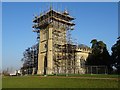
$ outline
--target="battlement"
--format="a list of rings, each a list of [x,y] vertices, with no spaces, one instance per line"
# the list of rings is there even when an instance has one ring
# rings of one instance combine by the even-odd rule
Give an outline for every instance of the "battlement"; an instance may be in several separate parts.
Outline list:
[[[87,53],[91,53],[91,49],[89,48],[79,48],[79,46],[76,50],[76,52],[80,52]]]
[[[63,12],[58,12],[52,9],[48,10],[50,11],[45,12],[39,16],[35,16],[35,19],[34,17],[33,21],[35,24],[34,23],[33,28],[43,28],[43,26],[49,25],[51,23],[55,24],[53,23],[57,24],[55,23],[58,22],[60,26],[62,24],[63,25],[64,24],[69,26],[73,26],[76,25],[72,22],[71,21],[75,19],[71,16],[68,16],[70,15],[66,12],[62,13]]]

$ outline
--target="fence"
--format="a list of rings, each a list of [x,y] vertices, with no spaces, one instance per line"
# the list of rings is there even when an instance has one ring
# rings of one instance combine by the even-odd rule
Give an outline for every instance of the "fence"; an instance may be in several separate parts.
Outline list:
[[[85,66],[86,72],[86,74],[108,74],[108,71],[107,66]]]
[[[42,74],[44,75],[49,74],[47,75],[51,74],[56,75],[63,74],[67,74],[65,75],[70,74],[108,74],[108,71],[107,66],[92,66],[78,67],[77,66],[71,67],[67,67],[63,66],[65,67],[58,67],[51,69],[47,68],[47,67],[42,70]],[[30,68],[26,70],[25,74],[33,74],[34,71],[35,72],[37,71],[32,68]],[[37,73],[34,73],[34,75],[35,74]]]

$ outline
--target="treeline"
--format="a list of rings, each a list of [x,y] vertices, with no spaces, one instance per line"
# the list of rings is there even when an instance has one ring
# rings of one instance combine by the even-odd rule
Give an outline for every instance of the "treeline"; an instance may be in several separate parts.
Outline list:
[[[107,49],[107,48],[106,44],[102,41],[98,41],[97,39],[93,39],[90,43],[93,45],[91,47],[92,51],[89,55],[86,61],[86,65],[92,66],[96,66],[103,65],[107,66],[108,70],[109,75],[110,74],[114,73],[116,74],[120,74],[120,37],[119,37],[115,44],[111,47],[112,52],[111,56],[109,53]]]
[[[120,37],[119,37],[116,42],[111,48],[112,51],[111,56],[109,53],[107,49],[107,45],[102,41],[98,41],[97,39],[90,40],[92,41],[90,42],[92,45],[91,47],[92,51],[89,55],[85,63],[88,66],[107,66],[108,70],[108,73],[111,74],[120,74]],[[21,60],[23,63],[23,67],[22,65],[21,69],[24,75],[25,74],[32,74],[33,70],[34,72],[35,73],[37,73],[38,55],[39,44],[37,42],[37,44],[29,48],[24,51],[22,60]],[[32,69],[36,69],[34,70]]]
[[[37,73],[38,59],[39,43],[38,43],[34,45],[33,46],[26,49],[23,53],[23,58],[21,60],[23,63],[23,67],[22,65],[21,70],[23,75],[26,74],[32,74],[33,70],[34,67],[34,70],[35,68],[34,73]]]

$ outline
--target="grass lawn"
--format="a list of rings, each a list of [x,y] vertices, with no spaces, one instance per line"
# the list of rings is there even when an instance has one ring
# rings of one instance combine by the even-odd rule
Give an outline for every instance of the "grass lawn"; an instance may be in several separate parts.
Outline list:
[[[0,90],[2,87],[2,79],[0,75]]]
[[[82,79],[81,77],[80,74],[78,78],[78,76],[76,77],[77,76],[71,77],[73,76],[68,77],[62,76],[46,76],[48,77],[40,76],[21,76],[17,77],[19,76],[11,77],[3,77],[2,82],[2,87],[5,88],[118,88],[118,79],[116,79],[116,76],[107,76],[109,77],[102,75],[104,76],[101,76],[105,78],[103,79],[96,76],[94,79],[93,75],[91,76],[92,75],[82,75]],[[84,78],[83,76],[87,77],[88,76],[88,78]],[[110,77],[109,78],[109,79],[106,78]]]
[[[69,77],[75,76],[78,77],[90,77],[103,78],[116,78],[120,77],[120,75],[114,75],[102,74],[68,74]],[[66,76],[66,74],[57,74],[59,75],[55,75],[58,76]]]

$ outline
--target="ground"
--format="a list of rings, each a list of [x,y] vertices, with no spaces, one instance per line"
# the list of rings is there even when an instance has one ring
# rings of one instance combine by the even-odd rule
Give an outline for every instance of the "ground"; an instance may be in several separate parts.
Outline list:
[[[2,82],[2,87],[5,88],[118,88],[118,83],[119,79],[118,75],[69,75],[67,76],[61,75],[57,76],[19,76],[3,77]]]

